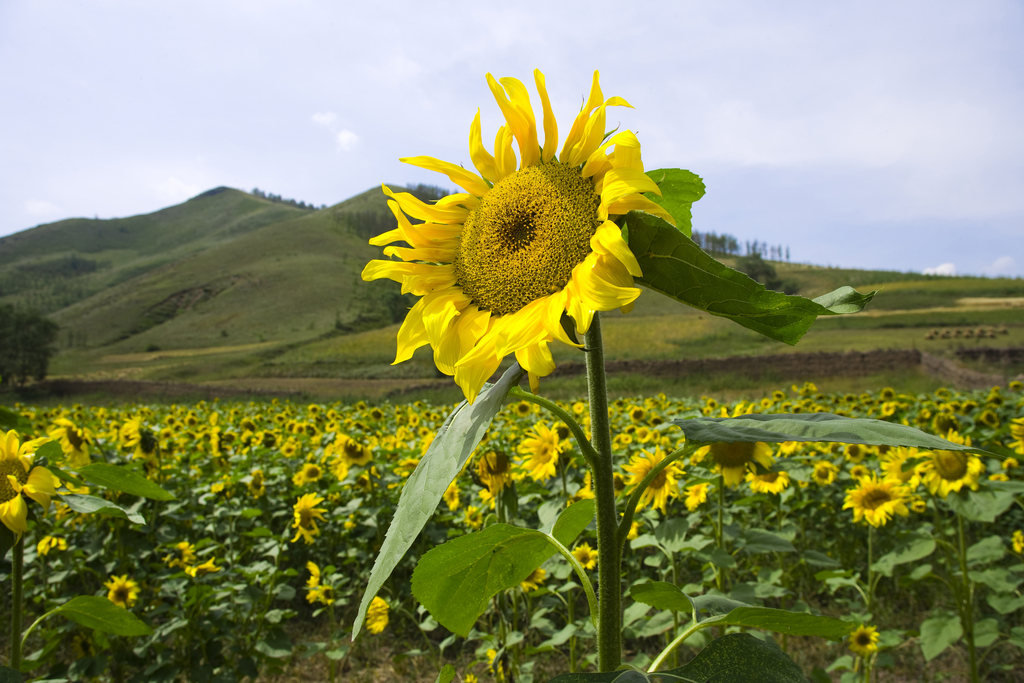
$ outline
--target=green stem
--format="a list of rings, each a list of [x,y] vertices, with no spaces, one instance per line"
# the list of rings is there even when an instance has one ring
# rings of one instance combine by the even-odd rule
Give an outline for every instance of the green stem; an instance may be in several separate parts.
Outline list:
[[[670,643],[666,647],[651,664],[648,669],[648,673],[656,672],[666,659],[672,653],[688,638],[697,631],[709,625],[713,620],[708,620],[698,623],[695,616],[690,625]]]
[[[719,475],[717,487],[718,501],[716,535],[716,547],[721,550],[724,544],[723,533],[724,488],[724,475]],[[724,592],[724,577],[723,568],[716,565],[716,583],[719,591]]]
[[[867,571],[868,581],[868,585],[866,605],[866,611],[872,614],[874,593],[874,574],[872,569],[873,559],[874,526],[868,524],[868,556],[867,560],[868,566]]]
[[[598,670],[602,672],[616,671],[621,662],[621,547],[618,542],[618,517],[616,509],[606,376],[600,314],[596,313],[585,337],[586,359],[591,422],[592,444],[598,456],[592,466],[594,491],[597,507],[599,624],[597,636]]]
[[[959,561],[963,584],[963,592],[961,614],[961,622],[964,634],[968,647],[972,683],[978,683],[978,667],[976,647],[973,633],[974,623],[973,593],[967,567],[964,523],[962,515],[957,512],[958,532],[958,549]]]
[[[22,647],[23,601],[24,597],[23,588],[24,535],[13,545],[12,562],[12,583],[11,630],[10,641],[11,645],[10,668],[17,672],[21,671]]]

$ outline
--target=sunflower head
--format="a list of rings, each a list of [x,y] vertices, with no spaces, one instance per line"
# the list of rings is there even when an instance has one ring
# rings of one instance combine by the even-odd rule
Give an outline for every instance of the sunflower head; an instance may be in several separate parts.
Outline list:
[[[741,442],[729,443],[719,442],[711,445],[708,452],[724,479],[726,486],[735,486],[741,483],[748,471],[756,471],[756,463],[765,468],[771,468],[774,463],[770,446],[763,442]]]
[[[884,526],[895,514],[906,516],[910,513],[906,504],[910,497],[903,485],[893,480],[879,480],[875,474],[871,474],[859,480],[856,487],[847,491],[843,509],[853,509],[855,522],[865,521],[875,527]]]
[[[878,649],[879,634],[876,627],[861,625],[849,636],[848,646],[851,650],[863,658],[867,658]]]
[[[573,318],[577,333],[586,333],[596,312],[631,307],[639,292],[632,280],[643,273],[612,219],[633,210],[645,210],[675,224],[671,215],[643,194],[661,194],[656,184],[644,174],[639,141],[630,130],[605,137],[606,108],[630,105],[620,97],[604,98],[595,72],[590,94],[557,155],[558,127],[548,97],[544,75],[538,70],[533,73],[541,104],[544,141],[540,143],[538,122],[526,86],[516,78],[486,79],[506,121],[496,135],[493,155],[483,144],[479,111],[470,125],[469,155],[476,173],[455,164],[424,156],[401,159],[406,163],[444,174],[464,191],[427,204],[408,193],[395,193],[385,187],[398,228],[370,240],[379,247],[397,242],[412,246],[388,246],[383,254],[400,260],[371,261],[363,271],[363,279],[389,278],[403,283],[403,291],[422,297],[412,309],[399,332],[396,363],[409,359],[417,347],[430,344],[438,369],[454,378],[471,402],[505,355],[512,353],[529,373],[532,388],[555,368],[548,344],[554,340],[577,346],[562,327],[564,315]]]

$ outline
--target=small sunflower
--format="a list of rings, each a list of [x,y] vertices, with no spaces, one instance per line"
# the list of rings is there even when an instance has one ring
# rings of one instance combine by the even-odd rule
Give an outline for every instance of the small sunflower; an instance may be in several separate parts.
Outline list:
[[[722,474],[726,486],[737,486],[743,481],[748,471],[756,471],[755,462],[766,468],[771,468],[774,463],[771,447],[763,442],[750,443],[746,442],[725,443],[719,442],[702,448],[695,455],[695,462],[709,455],[714,463],[716,470]]]
[[[972,490],[978,490],[978,480],[985,470],[984,465],[976,455],[963,451],[936,450],[929,453],[917,469],[923,483],[933,495],[945,498],[952,492],[959,492],[965,485]],[[963,437],[952,431],[947,434],[946,439],[955,443],[971,446],[970,437]]]
[[[697,508],[707,500],[707,496],[710,484],[706,483],[702,483],[687,487],[686,494],[685,505],[690,512],[694,512]]]
[[[587,332],[596,312],[630,308],[640,292],[632,280],[642,272],[612,218],[638,208],[675,223],[670,215],[642,193],[661,194],[656,184],[644,175],[639,141],[630,130],[605,137],[606,108],[630,105],[620,97],[605,98],[594,75],[590,96],[574,122],[560,154],[556,155],[558,132],[542,72],[533,71],[543,111],[544,144],[539,143],[537,124],[527,88],[516,78],[486,79],[507,123],[498,130],[493,157],[483,146],[479,111],[470,126],[470,157],[479,175],[454,164],[429,157],[405,158],[405,163],[442,173],[464,190],[427,205],[409,194],[384,190],[399,227],[370,241],[374,246],[405,242],[413,247],[388,246],[383,253],[402,261],[371,260],[362,273],[364,280],[389,278],[402,283],[403,291],[422,297],[412,308],[398,334],[397,364],[410,358],[416,349],[429,343],[438,369],[453,377],[471,402],[505,356],[512,352],[530,375],[531,387],[555,368],[548,344],[556,340],[577,346],[560,325],[564,313],[574,319],[577,333]],[[512,148],[513,139],[518,143],[519,162]],[[406,216],[425,221],[413,226]]]
[[[848,646],[852,651],[861,657],[866,659],[878,649],[879,634],[876,627],[860,625],[849,637]]]
[[[32,467],[37,441],[20,442],[18,433],[11,429],[5,436],[0,436],[0,521],[12,531],[18,539],[28,530],[27,521],[28,508],[22,494],[32,499],[48,510],[51,498],[56,496],[52,475],[48,469],[40,466]]]
[[[678,497],[678,480],[684,473],[673,463],[661,470],[650,483],[641,495],[638,506],[641,509],[649,505],[665,513],[668,497]],[[627,486],[632,489],[636,488],[647,475],[660,463],[664,460],[665,454],[660,448],[656,448],[653,454],[643,449],[642,454],[634,455],[624,469],[632,475],[626,482]]]
[[[291,540],[294,544],[301,536],[308,545],[314,542],[314,537],[320,533],[316,521],[324,521],[325,509],[316,506],[326,500],[313,492],[300,497],[294,506],[294,521],[293,526],[296,530],[296,534]]]
[[[535,481],[546,481],[555,475],[558,458],[562,448],[561,441],[557,430],[548,428],[544,423],[537,423],[526,434],[526,438],[519,445],[518,452],[526,456],[521,465]]]
[[[521,589],[525,592],[531,592],[540,588],[546,579],[547,573],[543,568],[537,568],[523,581],[520,584]]]
[[[508,457],[502,451],[492,451],[480,456],[477,466],[477,471],[480,479],[487,487],[491,494],[496,494],[512,481],[512,475]]]
[[[388,602],[376,595],[371,602],[367,610],[365,623],[368,631],[374,634],[379,634],[387,627],[389,620],[389,607]]]
[[[853,508],[855,522],[865,521],[875,527],[883,526],[896,514],[906,517],[909,513],[906,503],[909,497],[904,487],[895,480],[879,480],[873,472],[870,476],[858,480],[858,486],[847,491],[843,509]]]
[[[176,543],[171,553],[163,558],[170,568],[178,567],[184,569],[195,561],[196,555],[194,545],[186,541]]]
[[[108,581],[103,585],[108,588],[108,600],[116,605],[125,609],[129,609],[136,603],[139,593],[139,584],[125,574],[121,576],[112,575]]]
[[[187,567],[185,569],[186,574],[194,578],[200,577],[210,573],[219,572],[222,568],[215,565],[215,558],[212,557],[205,562],[199,565]]]
[[[65,457],[69,465],[74,468],[84,467],[90,463],[89,448],[94,436],[88,429],[78,427],[72,422],[65,418],[59,418],[54,421],[55,428],[49,431],[48,435],[59,442]]]
[[[790,485],[790,478],[787,472],[783,471],[779,472],[770,472],[763,474],[757,474],[749,471],[746,478],[750,485],[752,490],[758,493],[762,493],[779,494]]]
[[[597,566],[598,556],[594,549],[587,543],[585,542],[580,544],[572,551],[574,556],[583,568],[589,570]]]
[[[819,461],[814,463],[814,466],[811,477],[816,484],[820,486],[826,486],[832,483],[835,479],[839,471],[838,467],[831,462],[827,461]]]
[[[453,512],[457,510],[460,504],[460,490],[456,481],[452,481],[447,488],[442,497],[449,509],[449,510]]]
[[[323,475],[323,469],[318,463],[312,462],[307,462],[302,467],[293,477],[293,482],[295,486],[302,486],[319,480]]]
[[[898,480],[912,490],[916,489],[920,482],[920,477],[915,466],[912,466],[913,462],[923,457],[916,447],[898,447],[889,449],[885,454],[879,457],[879,463],[883,474],[886,479]]]
[[[247,487],[252,497],[258,499],[264,495],[266,490],[264,476],[262,469],[257,469],[252,471]]]
[[[37,554],[41,556],[46,556],[53,550],[64,551],[68,547],[66,539],[61,537],[45,536],[37,543]]]
[[[1015,530],[1012,535],[1012,543],[1013,551],[1018,554],[1024,554],[1024,531],[1020,530]]]

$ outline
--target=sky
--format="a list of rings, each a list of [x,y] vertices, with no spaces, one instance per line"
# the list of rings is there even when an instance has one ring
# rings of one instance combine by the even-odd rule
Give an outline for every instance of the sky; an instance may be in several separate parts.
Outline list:
[[[388,2],[217,0],[163,2],[2,0],[0,15],[0,236],[67,217],[121,217],[155,211],[217,186],[262,190],[318,205],[333,204],[383,183],[451,185],[445,177],[400,163],[400,157],[428,155],[471,167],[467,141],[471,119],[479,107],[486,142],[503,122],[484,75],[519,77],[540,109],[531,73],[543,70],[563,138],[599,69],[604,94],[624,97],[634,108],[610,109],[608,124],[637,132],[646,168],[687,168],[704,178],[708,194],[694,206],[694,229],[789,246],[792,260],[832,266],[991,276],[1024,276],[1024,4],[1017,0],[843,2],[732,0],[709,2]]]

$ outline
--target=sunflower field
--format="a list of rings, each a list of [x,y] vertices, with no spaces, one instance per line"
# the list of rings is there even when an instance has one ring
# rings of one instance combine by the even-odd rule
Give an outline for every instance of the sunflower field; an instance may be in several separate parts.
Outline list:
[[[8,532],[16,500],[32,488],[16,470],[28,444],[35,451],[33,464],[58,472],[50,506],[29,502],[24,534],[24,653],[21,671],[45,679],[136,681],[235,681],[283,671],[308,657],[323,658],[331,678],[359,676],[370,650],[386,642],[400,657],[435,665],[456,663],[461,680],[540,681],[536,663],[555,660],[564,672],[593,669],[595,653],[590,597],[567,559],[556,553],[515,587],[497,592],[468,617],[421,605],[412,568],[432,549],[473,532],[507,524],[530,529],[550,527],[564,510],[579,510],[575,532],[566,542],[579,569],[596,573],[591,475],[568,429],[525,401],[507,401],[420,534],[371,603],[356,642],[351,641],[356,608],[406,482],[442,425],[451,407],[414,403],[301,405],[273,402],[44,407],[17,405],[8,417],[19,429],[4,441],[1,513]],[[907,667],[934,660],[965,670],[970,659],[993,681],[1024,665],[1024,467],[1024,388],[1017,382],[1001,390],[905,395],[889,389],[858,395],[822,394],[810,383],[760,399],[721,404],[712,398],[674,400],[663,396],[614,400],[610,407],[618,495],[625,499],[665,456],[686,441],[677,423],[695,417],[824,412],[908,425],[996,454],[808,442],[712,444],[695,450],[661,470],[639,498],[623,553],[625,659],[634,666],[647,667],[690,618],[676,596],[680,589],[711,616],[746,606],[783,607],[793,612],[837,617],[857,627],[816,649],[815,680],[860,680],[866,668]],[[165,496],[137,496],[100,487],[83,476],[98,464],[118,465],[166,492]],[[84,596],[104,600],[133,615],[132,629],[67,607]],[[800,638],[769,634],[749,624],[718,627],[718,634],[745,630],[806,660],[810,651]],[[675,665],[711,641],[714,629],[696,631],[662,658]],[[589,429],[585,402],[560,402],[556,405]],[[69,502],[90,496],[109,503],[88,514]],[[10,585],[11,562],[0,564],[4,586]]]

